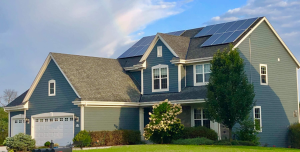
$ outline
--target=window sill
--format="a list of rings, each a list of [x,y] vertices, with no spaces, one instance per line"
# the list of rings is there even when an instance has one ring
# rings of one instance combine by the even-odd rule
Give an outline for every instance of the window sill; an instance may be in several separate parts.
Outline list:
[[[268,85],[268,83],[260,83],[260,85]]]
[[[156,90],[152,89],[152,92],[165,92],[170,90],[168,89],[154,89]]]
[[[55,94],[48,94],[48,96],[55,96]]]
[[[194,83],[194,86],[203,86],[208,85],[208,83]]]

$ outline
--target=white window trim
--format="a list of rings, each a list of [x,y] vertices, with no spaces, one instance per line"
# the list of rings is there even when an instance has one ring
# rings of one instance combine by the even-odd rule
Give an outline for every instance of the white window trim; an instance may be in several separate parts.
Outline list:
[[[263,85],[268,85],[268,69],[267,64],[260,64],[260,71],[259,69],[260,73],[260,84]],[[261,75],[262,77],[261,71],[261,67],[264,66],[266,67],[266,83],[262,83],[262,82]]]
[[[49,80],[48,85],[48,96],[55,96],[56,94],[56,84],[55,80]],[[52,94],[50,94],[50,84],[53,83],[54,83],[54,93]]]
[[[157,57],[162,57],[162,46],[157,46]]]
[[[203,86],[208,84],[208,82],[205,82],[205,78],[204,65],[207,64],[211,64],[209,63],[205,63],[201,64],[197,64],[193,65],[193,72],[194,86]],[[198,65],[202,65],[202,70],[203,78],[203,82],[201,83],[198,82],[197,84],[196,79],[196,66]]]
[[[158,92],[169,91],[169,70],[168,65],[164,65],[160,64],[155,66],[154,65],[151,69],[151,73],[152,87],[152,92]],[[160,80],[160,89],[154,89],[154,78],[153,78],[154,76],[153,69],[157,69],[157,68],[161,69],[162,68],[167,68],[167,88],[165,89],[161,89],[161,78]],[[161,77],[161,70],[159,70],[159,76]]]
[[[206,120],[210,120],[206,118],[205,120],[203,117],[203,110],[204,108],[199,108],[200,109],[201,109],[201,119],[194,119],[194,110],[197,109],[196,107],[192,107],[191,110],[191,127],[194,127],[195,125],[195,120],[201,120],[201,125],[202,127],[204,125],[203,121]]]
[[[260,130],[256,130],[259,132],[262,132],[262,119],[261,110],[261,106],[254,106],[253,109],[253,120],[255,125],[255,118],[256,120],[255,115],[255,109],[258,108],[260,109]]]

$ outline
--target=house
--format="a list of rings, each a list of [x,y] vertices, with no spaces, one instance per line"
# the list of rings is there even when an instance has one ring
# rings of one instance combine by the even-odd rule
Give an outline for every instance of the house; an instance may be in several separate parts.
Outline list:
[[[153,105],[166,99],[172,102],[181,104],[183,108],[183,113],[179,115],[185,127],[204,126],[215,130],[220,138],[224,138],[227,134],[225,126],[206,119],[206,111],[204,107],[206,95],[206,85],[209,79],[210,71],[210,61],[217,50],[227,48],[230,42],[238,49],[245,63],[245,70],[249,80],[254,85],[256,96],[256,105],[251,113],[252,118],[260,123],[261,129],[259,133],[261,143],[281,147],[287,147],[287,127],[291,124],[300,122],[298,112],[299,106],[298,101],[297,71],[300,65],[295,57],[285,44],[265,17],[253,18],[192,29],[167,33],[158,33],[153,36],[144,37],[126,51],[117,59],[112,59],[55,53],[49,54],[36,77],[30,88],[4,108],[9,114],[9,137],[21,132],[31,135],[36,139],[38,145],[42,145],[47,141],[52,140],[62,146],[72,142],[72,138],[81,130],[93,131],[123,129],[139,130],[143,132],[144,126],[149,122],[148,115]]]

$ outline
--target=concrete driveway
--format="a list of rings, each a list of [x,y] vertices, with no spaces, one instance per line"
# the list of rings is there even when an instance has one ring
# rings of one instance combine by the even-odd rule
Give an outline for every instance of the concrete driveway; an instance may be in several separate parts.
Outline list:
[[[0,152],[7,152],[6,147],[0,147]]]

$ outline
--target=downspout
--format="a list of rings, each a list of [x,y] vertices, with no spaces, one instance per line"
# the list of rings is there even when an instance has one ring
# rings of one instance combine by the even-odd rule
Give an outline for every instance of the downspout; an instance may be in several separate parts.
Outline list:
[[[250,64],[250,83],[252,83],[252,67],[251,69],[252,63],[252,56],[251,43],[251,37],[250,39],[251,34],[249,37],[249,48],[250,58],[250,62],[249,60]]]

